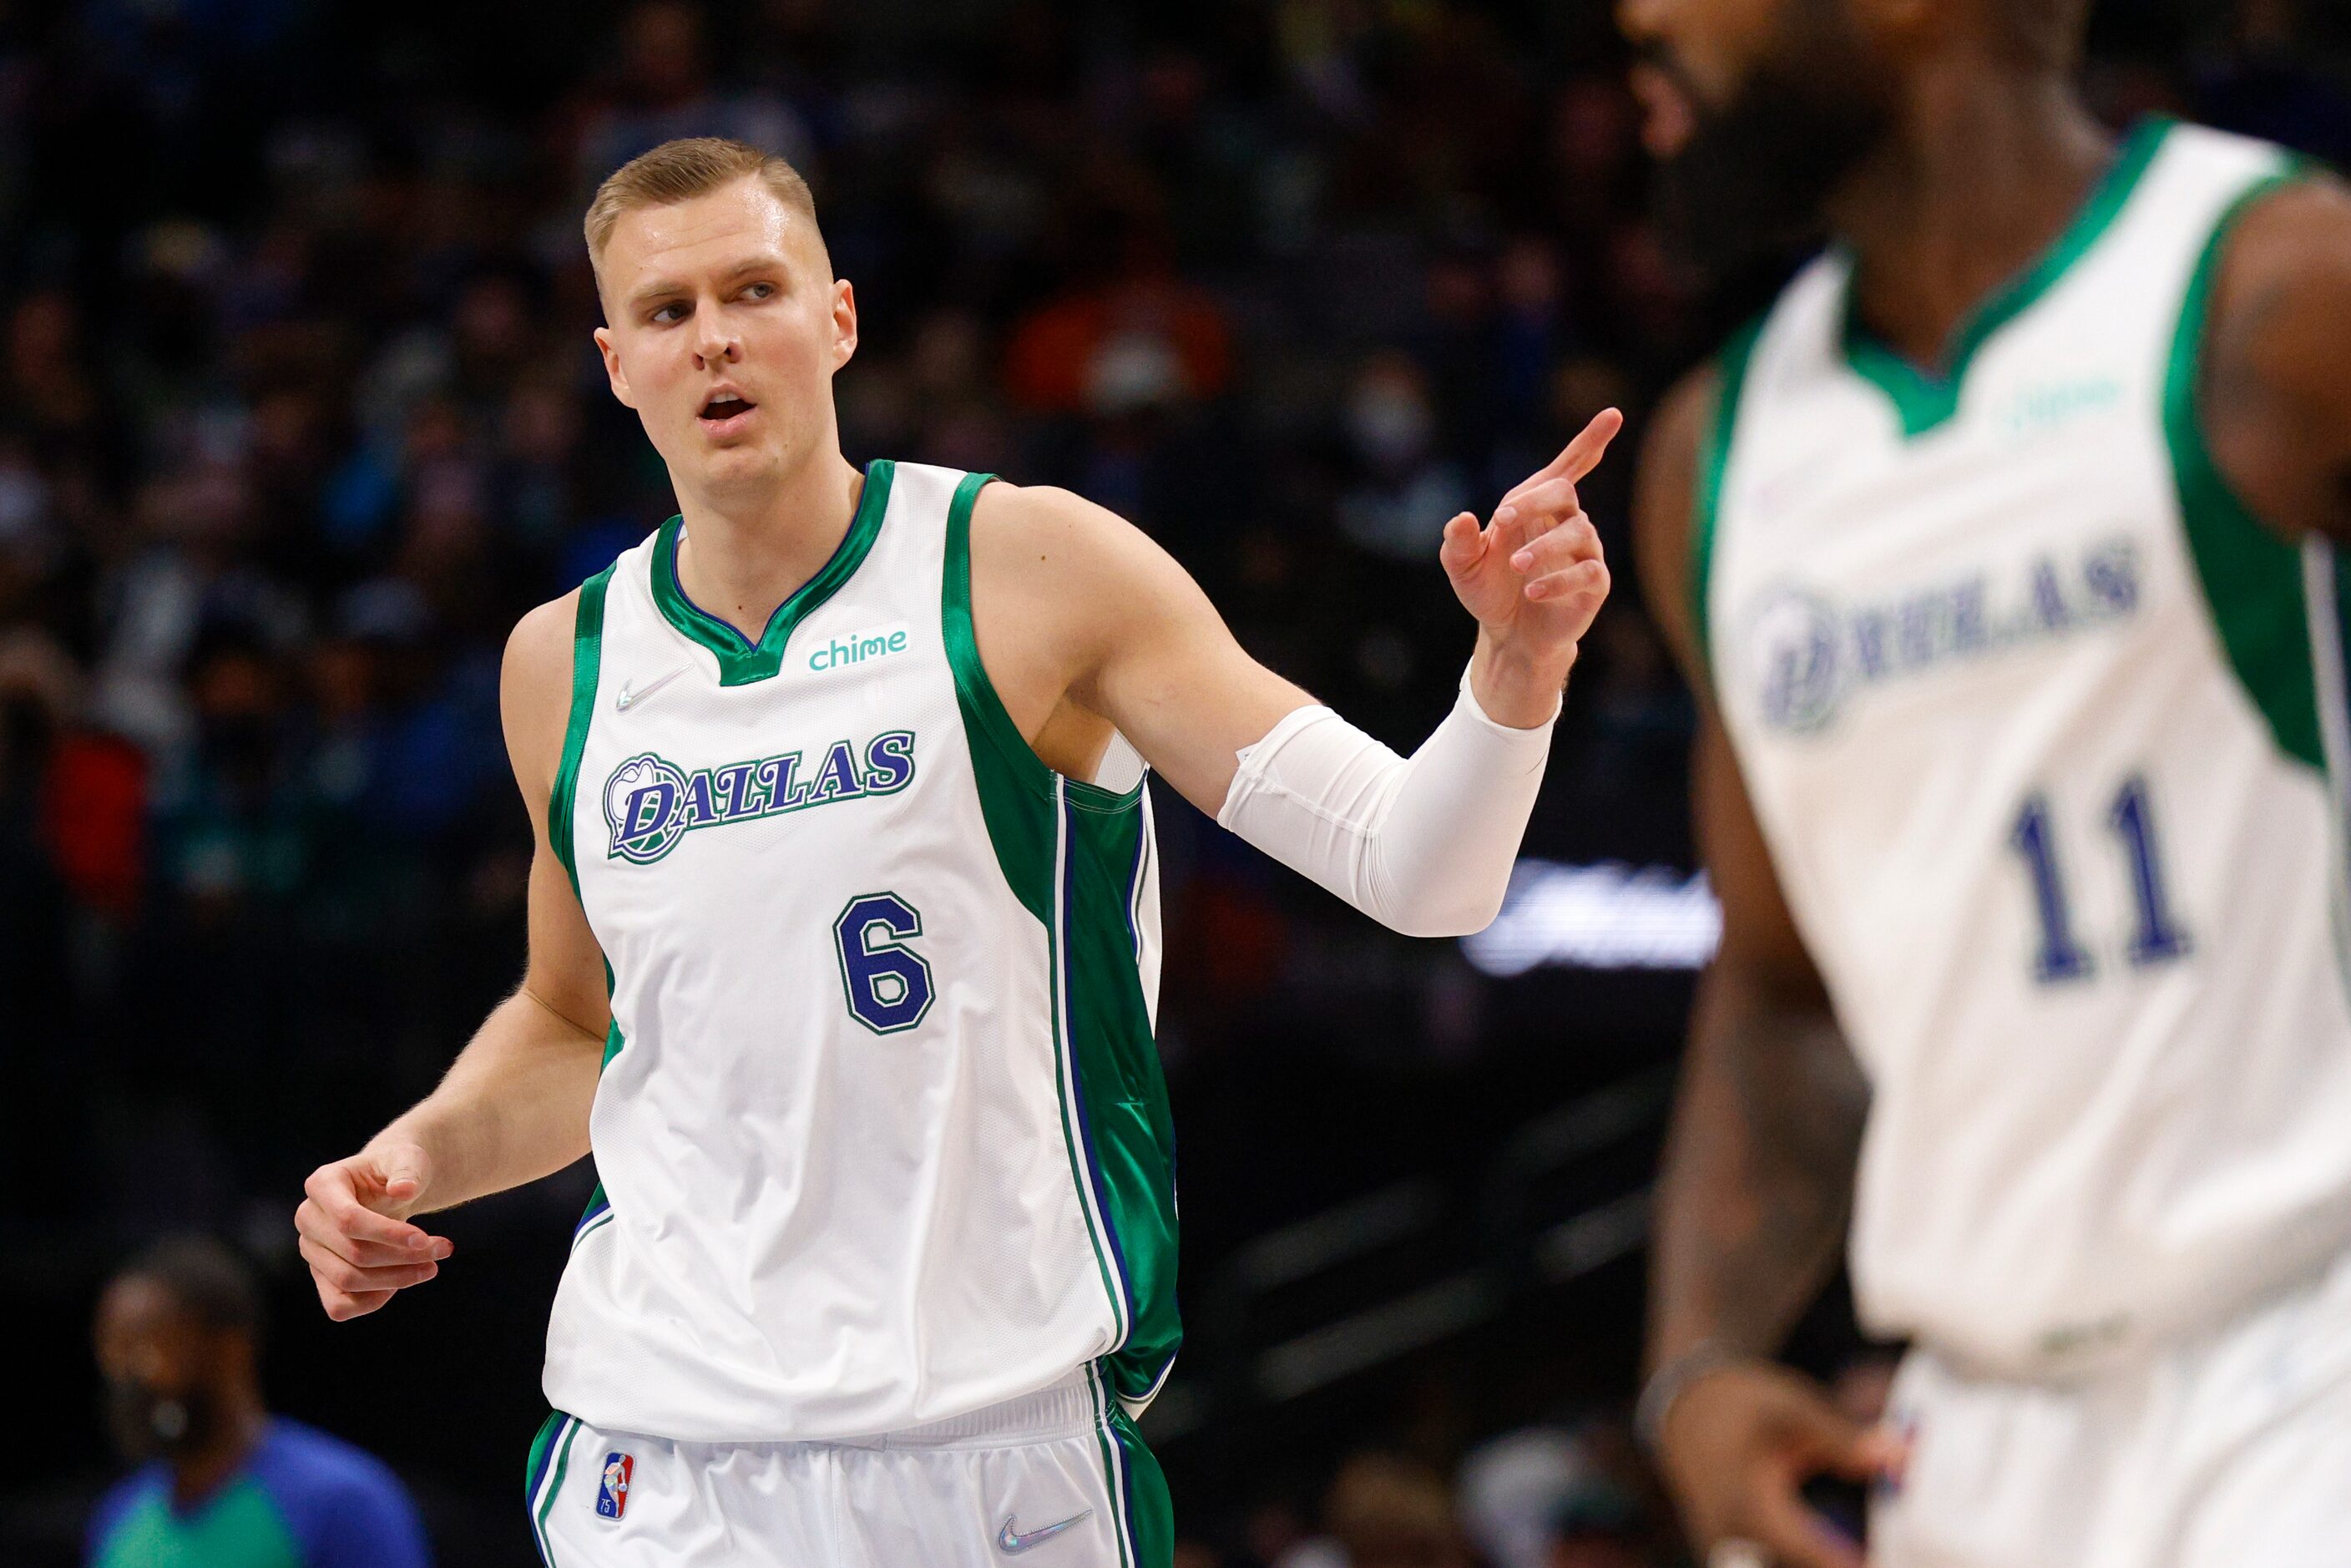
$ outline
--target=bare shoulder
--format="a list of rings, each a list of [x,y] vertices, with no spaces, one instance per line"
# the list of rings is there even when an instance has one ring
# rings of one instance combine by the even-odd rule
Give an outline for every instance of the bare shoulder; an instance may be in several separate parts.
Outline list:
[[[2336,176],[2314,172],[2276,185],[2248,206],[2237,222],[2226,244],[2215,303],[2220,307],[2241,306],[2283,293],[2340,289],[2351,283],[2351,186]],[[2341,305],[2338,292],[2331,302]]]
[[[559,764],[569,706],[574,635],[580,592],[576,589],[524,614],[509,635],[504,655],[501,676],[501,708],[510,760],[527,795],[543,796]]]
[[[2259,517],[2289,536],[2317,529],[2351,538],[2343,485],[2351,462],[2351,381],[2342,371],[2351,356],[2351,187],[2333,176],[2314,174],[2281,184],[2253,202],[2239,217],[2224,244],[2214,280],[2199,383],[2200,423],[2224,474]]]
[[[976,597],[1019,608],[1023,620],[1040,616],[1066,637],[1089,642],[1140,617],[1188,605],[1200,592],[1182,568],[1144,531],[1103,507],[1065,489],[1046,486],[1019,486],[998,481],[980,490],[973,513],[971,545]]]
[[[1000,481],[983,487],[974,506],[972,542],[976,567],[984,556],[991,569],[1025,575],[1035,570],[1060,585],[1113,579],[1124,572],[1147,571],[1155,562],[1173,562],[1141,529],[1102,506],[1066,489],[1049,486],[1017,486]]]
[[[2341,385],[2342,350],[2351,339],[2351,187],[2333,176],[2313,174],[2278,186],[2246,208],[2225,242],[2212,298],[2210,346],[2218,355],[2251,361],[2246,367],[2273,384],[2301,382],[2330,388]]]
[[[1687,591],[1691,522],[1694,515],[1701,451],[1720,384],[1719,366],[1712,361],[1685,376],[1668,391],[1653,413],[1640,453],[1634,507],[1635,562],[1650,612],[1687,671],[1696,668],[1697,647]]]

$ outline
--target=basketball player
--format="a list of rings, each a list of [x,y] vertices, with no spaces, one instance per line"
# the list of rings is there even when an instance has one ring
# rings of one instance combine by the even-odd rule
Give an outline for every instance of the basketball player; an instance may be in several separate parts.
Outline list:
[[[667,464],[683,514],[515,631],[503,702],[512,760],[537,831],[528,973],[430,1096],[354,1155],[314,1173],[297,1225],[329,1315],[353,1318],[434,1274],[451,1249],[411,1218],[549,1175],[592,1149],[601,1176],[556,1298],[543,1383],[555,1408],[528,1462],[532,1528],[551,1563],[974,1565],[1034,1551],[1036,1563],[1165,1568],[1174,1547],[1164,1481],[1132,1426],[1176,1355],[1174,1144],[1152,1034],[1159,950],[1145,763],[1226,826],[1401,931],[1467,933],[1493,917],[1534,799],[1562,685],[1607,586],[1596,537],[1574,494],[1621,422],[1612,411],[1507,498],[1485,528],[1465,514],[1444,526],[1440,559],[1479,631],[1458,706],[1407,761],[1245,655],[1187,576],[1142,534],[1075,496],[904,463],[852,467],[841,455],[831,382],[858,344],[854,292],[831,272],[806,185],[780,159],[703,139],[658,147],[606,182],[585,224],[608,324],[595,334],[611,382]]]
[[[1758,1542],[1777,1563],[1829,1568],[1863,1558],[1799,1493],[1821,1471],[1886,1480],[1871,1517],[1869,1561],[1894,1568],[2207,1568],[2351,1563],[2351,1009],[2346,998],[2343,595],[2334,540],[2351,537],[2351,195],[2270,147],[2161,120],[2110,138],[2072,90],[2086,0],[1624,0],[1674,208],[1723,246],[1823,223],[1835,242],[1664,410],[1646,452],[1637,534],[1656,610],[1706,701],[1697,758],[1698,832],[1726,915],[1722,949],[1702,983],[1661,1197],[1645,1424],[1700,1543]],[[1825,1279],[1849,1225],[1849,1270],[1865,1325],[1916,1344],[1896,1382],[1889,1429],[1863,1434],[1770,1356]]]

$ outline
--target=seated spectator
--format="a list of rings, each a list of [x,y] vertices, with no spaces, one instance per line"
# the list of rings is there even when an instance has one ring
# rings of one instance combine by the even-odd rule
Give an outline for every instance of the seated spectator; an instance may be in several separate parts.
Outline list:
[[[87,1562],[95,1568],[425,1568],[430,1555],[419,1517],[400,1481],[381,1463],[339,1439],[266,1412],[258,1379],[259,1293],[251,1271],[225,1246],[201,1237],[168,1239],[138,1258],[111,1281],[100,1297],[94,1333],[114,1438],[125,1457],[142,1465],[102,1499],[89,1531]]]
[[[1366,1451],[1348,1458],[1333,1480],[1322,1504],[1326,1535],[1299,1542],[1283,1554],[1273,1568],[1469,1568],[1472,1562],[1458,1520],[1453,1497],[1442,1475],[1415,1460]]]

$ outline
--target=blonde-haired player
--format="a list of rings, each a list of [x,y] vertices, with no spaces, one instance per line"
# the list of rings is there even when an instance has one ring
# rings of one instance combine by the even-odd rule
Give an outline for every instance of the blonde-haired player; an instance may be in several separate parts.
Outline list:
[[[545,1176],[593,1149],[601,1178],[555,1301],[544,1385],[554,1407],[528,1471],[533,1530],[551,1563],[977,1564],[1034,1551],[1037,1562],[1165,1567],[1173,1553],[1165,1487],[1132,1425],[1176,1354],[1174,1155],[1152,1032],[1158,948],[1145,764],[1225,825],[1397,929],[1431,936],[1476,929],[1497,909],[1540,779],[1562,687],[1608,580],[1574,490],[1620,423],[1605,414],[1480,526],[1466,514],[1445,525],[1441,559],[1479,632],[1458,706],[1407,761],[1249,658],[1184,571],[1137,531],[1076,496],[904,463],[853,467],[841,455],[831,382],[858,344],[854,291],[831,273],[805,184],[780,161],[732,142],[690,140],[645,153],[600,190],[586,225],[609,325],[596,333],[612,384],[668,465],[682,513],[577,591],[524,618],[508,646],[504,695],[509,751],[537,831],[528,974],[432,1094],[352,1156],[315,1172],[297,1222],[329,1314],[355,1317],[434,1273],[450,1249],[410,1218]]]

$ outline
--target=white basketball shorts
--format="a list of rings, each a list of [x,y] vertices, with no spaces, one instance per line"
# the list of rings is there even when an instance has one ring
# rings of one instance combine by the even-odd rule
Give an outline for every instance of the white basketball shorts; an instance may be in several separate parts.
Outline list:
[[[2351,1257],[2320,1279],[2134,1366],[2068,1386],[1970,1379],[1928,1352],[1913,1352],[1896,1378],[1890,1416],[1913,1435],[1911,1460],[1899,1486],[1876,1501],[1871,1517],[1872,1568],[2351,1568]]]
[[[527,1494],[534,1534],[549,1568],[712,1568],[752,1564],[883,1568],[1172,1568],[1173,1533],[1167,1491],[1158,1464],[1088,1370],[1052,1387],[964,1416],[893,1435],[833,1442],[699,1444],[599,1429],[560,1412],[549,1416],[532,1449]]]

